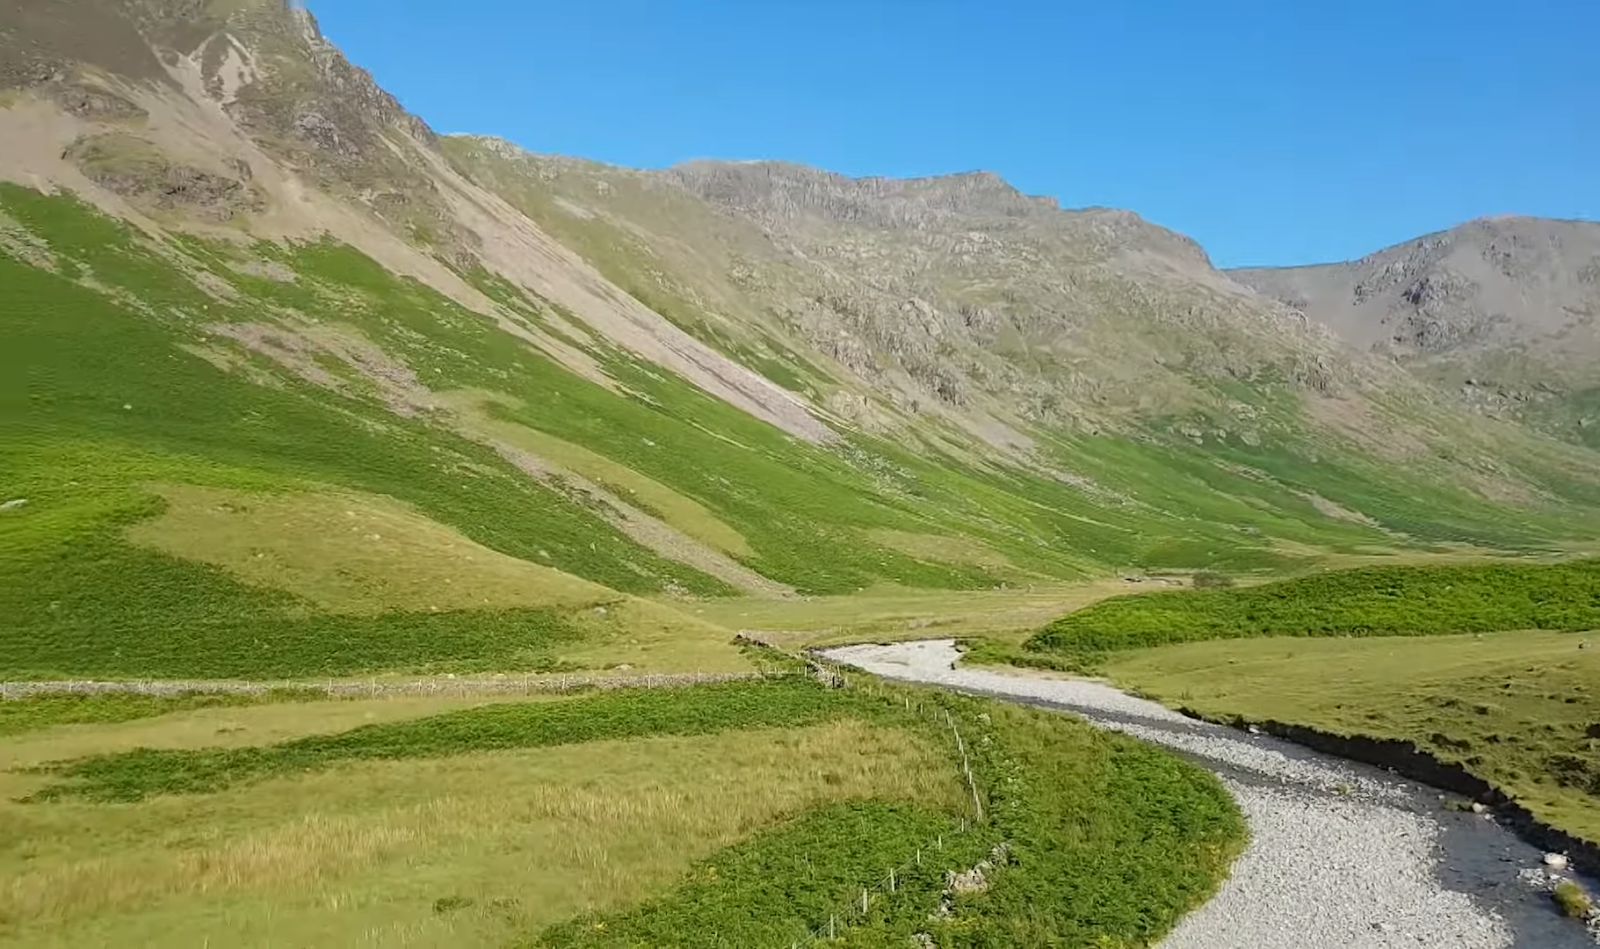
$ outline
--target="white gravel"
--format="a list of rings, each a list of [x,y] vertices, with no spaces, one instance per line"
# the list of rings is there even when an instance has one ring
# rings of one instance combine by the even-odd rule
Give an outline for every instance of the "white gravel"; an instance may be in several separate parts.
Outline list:
[[[952,640],[846,647],[828,651],[828,658],[883,676],[1067,705],[1090,721],[1193,754],[1217,772],[1249,821],[1253,839],[1217,896],[1184,920],[1161,944],[1162,949],[1504,949],[1513,945],[1514,935],[1502,920],[1461,893],[1442,888],[1436,877],[1439,825],[1413,809],[1408,795],[1395,784],[1372,779],[1331,759],[1289,757],[1231,729],[1194,722],[1162,706],[1093,682],[954,668],[959,655]]]

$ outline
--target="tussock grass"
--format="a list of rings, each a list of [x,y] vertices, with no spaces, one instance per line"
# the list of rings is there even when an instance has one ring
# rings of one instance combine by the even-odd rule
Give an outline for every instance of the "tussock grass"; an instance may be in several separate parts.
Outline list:
[[[1581,885],[1571,880],[1563,880],[1552,890],[1552,898],[1562,913],[1568,917],[1581,920],[1586,919],[1595,912],[1595,903]]]

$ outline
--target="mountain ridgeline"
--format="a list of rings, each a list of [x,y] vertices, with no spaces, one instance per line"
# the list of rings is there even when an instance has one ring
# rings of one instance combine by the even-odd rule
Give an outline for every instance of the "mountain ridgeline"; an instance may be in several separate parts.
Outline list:
[[[1121,210],[1066,210],[982,172],[913,180],[855,179],[786,163],[698,161],[651,172],[532,153],[490,136],[438,136],[330,45],[309,13],[278,0],[18,0],[0,30],[0,319],[5,326],[0,443],[7,507],[0,515],[0,605],[19,625],[0,647],[0,674],[166,675],[584,665],[583,643],[619,635],[634,644],[720,635],[679,607],[698,598],[849,593],[884,585],[954,589],[1025,585],[1140,570],[1280,571],[1382,553],[1570,551],[1600,527],[1600,457],[1582,447],[1595,265],[1593,225],[1489,221],[1345,266],[1220,273],[1195,242]],[[1527,411],[1482,414],[1462,390],[1502,389]],[[186,648],[172,630],[208,631],[214,653]]]

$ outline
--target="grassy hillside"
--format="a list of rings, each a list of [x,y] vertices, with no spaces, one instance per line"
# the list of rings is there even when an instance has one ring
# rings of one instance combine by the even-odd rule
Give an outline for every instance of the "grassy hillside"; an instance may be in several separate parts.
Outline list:
[[[743,945],[785,945],[833,919],[851,946],[901,946],[914,931],[936,931],[943,945],[1142,946],[1208,893],[1243,840],[1241,819],[1213,778],[1165,754],[1054,715],[927,693],[871,687],[836,690],[792,679],[665,691],[630,691],[440,709],[440,700],[326,701],[187,710],[120,724],[61,725],[0,747],[3,819],[20,831],[0,847],[0,865],[13,883],[0,897],[0,933],[14,940],[97,946],[110,937],[159,945],[179,935],[242,946],[301,941],[477,945],[716,944],[717,934]],[[946,872],[987,858],[996,863],[987,892],[957,898],[951,920],[932,924]],[[986,820],[976,823],[945,712],[968,739]],[[866,916],[854,911],[863,885],[873,892]],[[890,867],[901,868],[893,892],[882,884]]]
[[[72,200],[1,185],[4,359],[0,468],[11,507],[0,513],[0,600],[10,624],[0,642],[0,676],[308,677],[380,671],[543,670],[641,659],[629,640],[711,642],[719,633],[666,607],[637,607],[629,596],[727,597],[740,570],[809,594],[849,594],[877,586],[955,590],[1046,584],[1122,568],[1280,570],[1311,556],[1463,541],[1510,547],[1543,545],[1582,522],[1440,494],[1424,508],[1396,488],[1388,506],[1370,503],[1385,483],[1281,458],[1275,479],[1217,465],[1212,449],[1101,436],[1051,436],[1041,457],[1075,475],[986,463],[847,431],[835,447],[793,438],[596,339],[581,344],[602,376],[570,370],[505,327],[536,327],[556,309],[483,273],[474,278],[506,300],[497,324],[337,243],[253,244],[189,237],[155,241]],[[1309,490],[1393,514],[1395,527],[1326,515]]]

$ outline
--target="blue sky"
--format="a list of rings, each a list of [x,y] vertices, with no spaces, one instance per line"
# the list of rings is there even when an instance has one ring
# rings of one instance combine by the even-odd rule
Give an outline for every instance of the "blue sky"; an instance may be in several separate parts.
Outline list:
[[[1481,215],[1511,213],[1600,219],[1600,0],[1099,0],[455,0],[308,0],[328,36],[437,130],[498,134],[535,151],[577,155],[630,166],[659,167],[693,157],[786,159],[855,175],[925,175],[983,168],[997,172],[1026,192],[1056,196],[1065,206],[1121,206],[1199,239],[1220,267],[1346,259]]]

